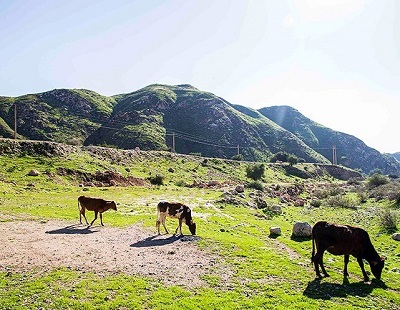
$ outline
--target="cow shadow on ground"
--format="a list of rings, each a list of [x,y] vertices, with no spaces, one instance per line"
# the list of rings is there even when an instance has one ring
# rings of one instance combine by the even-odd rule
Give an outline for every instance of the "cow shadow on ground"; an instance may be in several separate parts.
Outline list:
[[[97,230],[93,230],[93,227],[89,226],[83,226],[80,224],[76,225],[71,225],[61,228],[53,230],[47,231],[44,233],[51,234],[89,234],[97,232]]]
[[[148,237],[130,245],[132,247],[140,248],[141,247],[150,247],[163,246],[171,244],[178,241],[185,242],[196,241],[200,239],[199,237],[195,236],[191,236],[173,235],[169,237],[165,237],[158,235],[154,235],[156,236],[152,236]]]
[[[311,240],[311,236],[296,236],[292,234],[290,238],[292,240],[296,242],[302,242],[309,241]]]
[[[374,279],[370,283],[366,283],[362,281],[358,282],[350,283],[348,278],[344,277],[342,284],[326,282],[322,282],[322,278],[317,278],[309,282],[306,288],[303,293],[304,296],[315,299],[329,300],[332,298],[344,298],[348,296],[352,296],[365,297],[372,293],[373,289],[378,288],[387,288],[384,282]]]

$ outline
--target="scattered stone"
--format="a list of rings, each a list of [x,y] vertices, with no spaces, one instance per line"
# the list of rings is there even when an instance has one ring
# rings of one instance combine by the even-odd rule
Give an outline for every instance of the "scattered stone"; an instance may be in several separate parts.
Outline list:
[[[394,233],[392,236],[393,239],[397,241],[400,241],[400,233]]]
[[[215,180],[212,180],[208,182],[207,185],[208,186],[210,187],[215,186],[219,186],[220,184],[221,183]]]
[[[311,235],[312,228],[310,224],[306,222],[296,222],[293,227],[292,234],[293,236],[298,237],[310,237]]]
[[[270,227],[270,235],[276,235],[280,236],[281,234],[281,228],[279,227]]]
[[[31,176],[37,176],[41,173],[37,170],[33,169],[29,171],[28,175]]]
[[[237,186],[236,186],[235,190],[237,191],[235,192],[242,193],[243,193],[245,189],[244,186],[245,185],[239,185]]]
[[[282,209],[280,205],[274,205],[270,207],[270,211],[276,214],[282,214]]]
[[[301,198],[299,198],[294,202],[294,206],[299,207],[303,207],[305,205],[305,201]]]

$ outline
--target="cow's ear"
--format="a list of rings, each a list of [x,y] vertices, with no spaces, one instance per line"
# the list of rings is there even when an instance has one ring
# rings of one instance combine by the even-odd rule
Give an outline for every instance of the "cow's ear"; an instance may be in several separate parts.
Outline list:
[[[371,263],[374,267],[375,266],[379,263],[376,261],[371,261]]]

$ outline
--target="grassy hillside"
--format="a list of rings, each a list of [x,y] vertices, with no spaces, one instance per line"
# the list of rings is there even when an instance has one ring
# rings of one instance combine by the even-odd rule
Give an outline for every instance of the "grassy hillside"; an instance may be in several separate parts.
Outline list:
[[[35,140],[40,140],[62,142],[70,142],[81,144],[86,138],[91,133],[107,120],[111,114],[113,107],[116,103],[113,98],[102,96],[90,90],[76,89],[60,89],[38,94],[26,95],[14,98],[0,97],[0,116],[6,124],[0,127],[3,137],[9,137],[10,128],[14,128],[14,103],[17,107],[17,131],[20,136]]]
[[[198,228],[198,247],[217,257],[231,272],[228,278],[209,270],[203,278],[206,284],[197,288],[174,285],[165,285],[159,280],[149,277],[128,275],[123,272],[99,275],[86,270],[76,270],[65,267],[42,272],[32,269],[17,272],[11,271],[5,266],[0,266],[0,308],[91,309],[129,308],[142,309],[334,309],[364,308],[395,309],[400,303],[400,256],[400,242],[392,240],[391,235],[395,230],[385,228],[381,223],[382,215],[390,211],[398,214],[398,196],[388,194],[396,192],[400,185],[394,180],[380,186],[368,180],[351,179],[346,182],[334,178],[321,166],[310,164],[295,165],[296,171],[283,164],[266,164],[265,172],[260,182],[263,190],[254,190],[254,181],[247,177],[246,169],[255,164],[160,152],[126,151],[97,147],[74,147],[61,144],[22,142],[1,140],[0,148],[0,222],[25,221],[45,222],[50,219],[63,219],[67,225],[79,222],[75,200],[81,194],[117,200],[118,212],[107,212],[107,225],[125,228],[136,223],[154,232],[155,208],[159,200],[173,200],[182,202],[192,207]],[[325,262],[330,278],[317,279],[310,263],[311,239],[292,237],[292,227],[296,221],[306,221],[312,225],[320,219],[361,226],[367,230],[378,253],[387,257],[381,281],[374,280],[370,283],[363,283],[361,272],[354,258],[350,258],[349,269],[350,276],[346,281],[342,276],[343,257],[325,254]],[[281,226],[282,236],[270,237],[269,228],[273,226]],[[155,175],[163,175],[163,185],[154,185],[150,182]],[[246,184],[244,194],[237,194],[234,190],[238,184]],[[40,173],[36,177],[28,174],[33,168]],[[299,169],[309,178],[299,178]],[[275,212],[279,206],[282,212]],[[97,234],[101,239],[101,229]]]

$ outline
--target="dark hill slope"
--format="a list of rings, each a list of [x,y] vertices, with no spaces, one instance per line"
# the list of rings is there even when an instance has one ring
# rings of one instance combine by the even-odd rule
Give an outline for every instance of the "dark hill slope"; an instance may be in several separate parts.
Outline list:
[[[17,132],[22,137],[37,140],[44,140],[62,142],[68,141],[72,139],[83,142],[87,136],[105,122],[111,114],[114,106],[116,102],[113,98],[102,96],[90,90],[76,90],[60,89],[38,94],[26,95],[14,98],[0,97],[0,134],[6,137],[10,136],[10,127],[13,128],[14,120],[14,103],[17,107]],[[5,125],[1,126],[1,120],[4,120]]]
[[[355,169],[361,169],[363,172],[367,173],[374,169],[379,169],[388,174],[392,173],[395,174],[400,174],[400,165],[395,159],[390,156],[385,155],[372,148],[367,146],[363,141],[351,135],[335,131],[319,124],[307,118],[295,109],[288,106],[275,106],[260,109],[259,112],[276,123],[294,134],[312,148],[324,156],[332,159],[332,147],[336,145],[337,151],[337,163]]]
[[[133,148],[137,146],[145,150],[156,149],[167,149],[173,147],[173,136],[175,141],[175,148],[178,153],[200,153],[204,156],[231,157],[237,153],[237,146],[246,160],[264,160],[273,153],[284,150],[288,148],[293,149],[295,154],[311,162],[328,162],[321,155],[311,149],[295,136],[261,115],[258,119],[250,117],[233,108],[230,104],[223,99],[207,92],[203,92],[189,85],[169,86],[168,85],[151,85],[132,93],[114,96],[115,100],[118,102],[107,124],[97,130],[86,140],[85,144],[104,144],[115,145],[121,148]],[[110,130],[111,126],[116,130]]]

